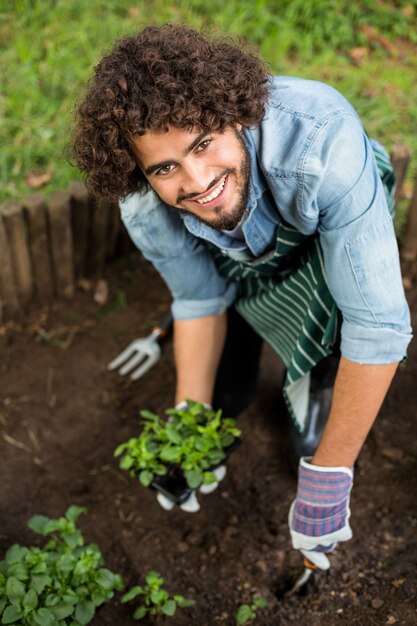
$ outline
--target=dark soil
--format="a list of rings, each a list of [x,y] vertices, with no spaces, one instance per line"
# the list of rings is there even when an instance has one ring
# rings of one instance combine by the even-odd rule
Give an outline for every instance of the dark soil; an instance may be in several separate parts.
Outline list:
[[[177,625],[232,626],[237,606],[260,594],[271,602],[253,623],[262,626],[294,624],[325,625],[417,624],[417,541],[417,481],[415,423],[417,408],[417,343],[412,344],[407,364],[400,369],[357,465],[351,505],[354,540],[339,547],[330,574],[317,573],[301,596],[284,597],[284,592],[302,570],[301,556],[290,548],[286,517],[297,486],[288,468],[285,452],[285,433],[279,413],[279,387],[282,371],[269,349],[264,350],[257,399],[238,419],[244,442],[228,461],[228,473],[217,492],[201,497],[202,507],[198,514],[187,514],[177,509],[169,513],[160,508],[153,494],[120,469],[112,454],[117,444],[138,433],[138,413],[143,407],[160,413],[173,404],[174,376],[171,342],[166,343],[161,361],[137,383],[106,370],[107,363],[132,339],[147,334],[169,307],[169,294],[150,266],[135,255],[128,261],[119,261],[108,268],[109,302],[101,308],[93,301],[92,292],[79,289],[71,303],[56,302],[49,309],[34,309],[22,324],[10,323],[0,329],[0,469],[1,473],[0,554],[14,543],[30,545],[40,541],[25,525],[30,516],[38,512],[53,517],[61,516],[70,504],[86,505],[90,511],[79,519],[87,541],[98,543],[110,568],[122,574],[128,586],[142,583],[150,568],[163,574],[168,590],[196,599],[196,607],[180,610],[169,622]],[[101,609],[93,623],[112,626],[133,624],[131,605],[120,605],[119,597]],[[416,318],[417,291],[407,292]]]

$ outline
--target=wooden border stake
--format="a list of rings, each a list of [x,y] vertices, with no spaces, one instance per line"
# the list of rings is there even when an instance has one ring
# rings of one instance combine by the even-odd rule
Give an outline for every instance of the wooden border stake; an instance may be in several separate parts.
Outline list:
[[[110,260],[114,257],[117,246],[117,242],[122,225],[120,215],[120,210],[118,204],[115,202],[111,202],[109,210],[109,221],[108,236],[107,249],[106,260]]]
[[[2,322],[3,316],[3,305],[6,309],[6,314],[15,314],[19,312],[20,308],[14,275],[10,248],[4,223],[0,214],[0,292],[1,296],[0,311],[0,323]]]
[[[42,299],[50,299],[53,295],[53,282],[48,235],[47,213],[45,197],[40,193],[33,193],[24,198],[23,205],[27,213],[27,217],[29,232],[29,244],[32,258],[34,278],[37,295]]]
[[[17,291],[20,302],[24,305],[28,304],[33,294],[33,288],[32,269],[23,211],[23,207],[21,203],[15,200],[8,200],[1,206],[1,212],[5,226],[6,232],[8,237]]]
[[[99,278],[103,276],[107,250],[107,234],[109,226],[109,219],[111,206],[109,200],[99,199],[94,199],[92,213],[92,221],[90,233],[89,268],[89,275],[95,278]]]
[[[56,293],[58,297],[71,298],[74,294],[74,277],[73,254],[72,236],[71,219],[71,197],[69,193],[61,191],[51,193],[48,203],[48,208],[53,264]]]
[[[75,181],[69,185],[68,191],[71,196],[72,230],[72,234],[74,255],[74,268],[76,280],[87,275],[87,258],[89,229],[91,218],[91,202],[88,191],[84,183],[80,181]]]
[[[406,261],[414,262],[417,258],[417,174],[414,180],[414,186],[413,195],[409,206],[407,218],[407,224],[405,232],[404,244],[401,253],[402,258]]]
[[[391,161],[395,171],[397,179],[397,184],[396,186],[394,199],[395,201],[395,206],[398,206],[405,177],[411,157],[411,150],[405,146],[399,145],[394,145],[391,152]]]

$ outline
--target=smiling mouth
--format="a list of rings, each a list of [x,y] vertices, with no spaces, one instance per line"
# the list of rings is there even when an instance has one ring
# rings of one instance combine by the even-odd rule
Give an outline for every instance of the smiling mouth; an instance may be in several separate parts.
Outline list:
[[[199,205],[204,206],[209,204],[222,197],[224,191],[226,186],[226,182],[228,178],[228,173],[220,181],[216,187],[207,194],[197,199],[195,197],[192,201],[199,204]]]

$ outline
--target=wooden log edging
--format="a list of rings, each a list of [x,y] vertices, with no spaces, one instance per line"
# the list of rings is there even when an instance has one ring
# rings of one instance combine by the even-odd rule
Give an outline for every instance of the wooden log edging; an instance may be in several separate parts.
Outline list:
[[[76,181],[69,186],[68,191],[55,191],[47,198],[39,192],[30,194],[21,201],[10,200],[0,206],[0,323],[25,311],[30,301],[48,302],[54,297],[69,298],[73,296],[77,281],[82,278],[102,278],[106,264],[118,253],[126,253],[133,249],[133,244],[127,247],[117,203],[93,200],[82,182]]]

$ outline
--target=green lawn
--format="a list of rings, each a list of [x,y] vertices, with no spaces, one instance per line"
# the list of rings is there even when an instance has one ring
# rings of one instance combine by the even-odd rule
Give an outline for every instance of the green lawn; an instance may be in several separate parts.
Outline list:
[[[274,73],[296,75],[325,81],[339,89],[357,108],[370,134],[385,143],[388,148],[397,143],[407,145],[417,156],[417,58],[415,41],[417,37],[417,13],[412,2],[397,1],[392,3],[371,1],[309,0],[210,0],[179,0],[167,5],[166,0],[91,0],[87,2],[80,0],[0,0],[0,68],[3,88],[0,97],[0,121],[3,145],[0,158],[1,200],[21,197],[30,192],[26,179],[30,172],[50,173],[51,179],[44,192],[66,187],[79,174],[65,159],[75,101],[80,98],[94,64],[117,37],[137,31],[148,24],[180,21],[194,27],[245,36],[258,45]],[[359,66],[354,65],[347,53],[352,47],[368,45],[369,53]],[[382,35],[394,42],[394,49],[388,52],[384,43],[363,31],[371,24]],[[415,169],[415,157],[410,172]]]

